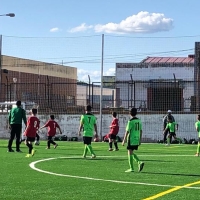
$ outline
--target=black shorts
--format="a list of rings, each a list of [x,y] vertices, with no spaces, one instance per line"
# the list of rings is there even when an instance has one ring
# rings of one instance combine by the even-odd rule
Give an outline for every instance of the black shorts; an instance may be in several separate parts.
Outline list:
[[[138,150],[139,145],[130,145],[130,141],[128,141],[127,150]]]
[[[48,136],[48,139],[46,140],[52,140],[53,136]]]
[[[176,137],[176,134],[173,132],[169,132],[169,136],[171,137],[173,137],[171,136]]]
[[[109,134],[109,138],[115,140],[116,140],[116,138],[117,136],[113,134]]]
[[[26,141],[33,142],[35,141],[35,137],[27,137]]]
[[[90,145],[92,140],[92,137],[83,136],[83,140],[84,144]]]
[[[138,146],[140,145],[129,145],[131,146],[127,146],[127,150],[138,150]]]

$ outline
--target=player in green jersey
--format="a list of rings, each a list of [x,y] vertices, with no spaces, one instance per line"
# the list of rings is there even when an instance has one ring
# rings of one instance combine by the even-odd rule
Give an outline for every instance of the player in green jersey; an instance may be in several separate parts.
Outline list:
[[[198,141],[197,152],[195,155],[195,156],[199,156],[200,148],[200,115],[198,115],[197,118],[197,122],[195,124],[196,131],[198,132],[198,137],[199,137]]]
[[[122,144],[124,147],[124,144],[127,138],[128,161],[129,161],[130,169],[129,169],[124,172],[134,172],[133,161],[134,159],[138,164],[138,171],[141,172],[144,166],[144,163],[140,161],[136,154],[135,155],[134,150],[138,150],[138,146],[141,144],[142,134],[142,125],[141,120],[136,117],[137,113],[137,109],[136,108],[132,108],[130,111],[130,114],[132,118],[128,121],[126,128],[126,130]]]
[[[165,134],[166,131],[170,131],[169,132],[167,136],[167,142],[166,146],[169,146],[170,145],[170,141],[172,137],[181,143],[181,139],[176,137],[176,130],[178,130],[178,124],[172,120],[174,119],[170,116],[168,116],[168,122],[165,129],[163,134]]]
[[[85,158],[87,154],[88,151],[88,149],[92,156],[92,158],[95,158],[96,156],[92,148],[91,143],[93,136],[95,130],[96,134],[95,135],[96,139],[98,137],[96,121],[96,118],[91,112],[92,107],[89,105],[87,105],[86,108],[86,114],[82,115],[81,117],[79,130],[78,134],[80,137],[82,128],[83,128],[83,141],[85,145],[83,156]]]

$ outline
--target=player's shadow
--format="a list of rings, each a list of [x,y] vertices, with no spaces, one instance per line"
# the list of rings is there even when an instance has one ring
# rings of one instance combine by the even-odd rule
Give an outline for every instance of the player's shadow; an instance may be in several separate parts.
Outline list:
[[[173,161],[158,160],[143,160],[142,158],[142,161],[150,162],[148,161],[153,162],[167,162],[165,163],[171,162],[175,162]]]
[[[74,160],[81,160],[86,161],[84,160],[92,161],[96,161],[103,160],[101,161],[109,160],[116,161],[116,162],[121,161],[125,162],[123,161],[128,160],[124,158],[116,159],[108,157],[109,158],[101,157],[92,158],[89,156],[85,157],[87,158],[79,157],[73,157],[73,155],[71,155],[72,157],[67,158],[63,158],[61,159]]]
[[[157,172],[143,172],[141,173],[146,174],[161,175],[168,175],[172,176],[170,175],[174,176],[178,176],[193,177],[200,177],[200,174],[190,174],[176,173],[171,173]]]

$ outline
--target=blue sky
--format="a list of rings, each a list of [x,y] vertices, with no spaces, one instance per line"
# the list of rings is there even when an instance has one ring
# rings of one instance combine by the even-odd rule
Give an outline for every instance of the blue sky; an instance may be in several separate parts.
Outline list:
[[[90,75],[92,81],[99,81],[100,79],[102,44],[102,34],[104,34],[104,75],[113,75],[115,71],[115,63],[120,62],[139,62],[148,56],[179,56],[183,57],[194,53],[194,41],[200,41],[199,21],[200,17],[199,11],[200,5],[200,1],[196,0],[184,0],[180,1],[170,0],[106,0],[102,1],[92,0],[36,0],[32,1],[24,0],[1,0],[0,9],[0,14],[15,13],[15,18],[5,17],[0,17],[0,34],[3,35],[3,54],[25,58],[33,59],[76,67],[78,70],[78,79],[88,81],[88,75]]]

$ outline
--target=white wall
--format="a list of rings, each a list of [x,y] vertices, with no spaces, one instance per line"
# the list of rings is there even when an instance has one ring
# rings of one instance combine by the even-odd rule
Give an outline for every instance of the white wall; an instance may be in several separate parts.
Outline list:
[[[162,139],[163,135],[162,134],[162,122],[163,114],[158,114],[146,115],[138,113],[138,117],[143,121],[143,135],[144,141],[150,141],[155,140]],[[191,138],[197,138],[197,134],[195,130],[194,124],[196,120],[196,114],[176,114],[172,116],[174,116],[176,120],[179,125],[179,129],[177,132],[178,137],[190,139]],[[68,137],[77,136],[79,125],[80,115],[56,115],[56,120],[60,125],[64,135],[67,135]],[[0,138],[9,138],[9,131],[8,126],[7,115],[2,114],[0,117]],[[129,115],[120,114],[118,115],[120,127],[119,136],[123,137],[125,130],[126,123],[129,119]],[[104,114],[102,121],[102,135],[108,134],[110,124],[112,119],[110,115]],[[38,115],[41,122],[41,127],[48,119],[48,115]],[[44,128],[40,134],[43,139],[46,135],[46,131]],[[96,115],[97,119],[97,124],[99,128],[99,123],[100,119],[99,115]]]
[[[116,81],[126,81],[131,80],[130,75],[131,74],[134,81],[138,80],[141,81],[146,81],[152,79],[174,79],[173,74],[175,74],[176,78],[176,79],[180,79],[193,81],[194,79],[194,67],[189,67],[185,66],[187,67],[159,67],[151,68],[153,67],[143,68],[116,68]]]

